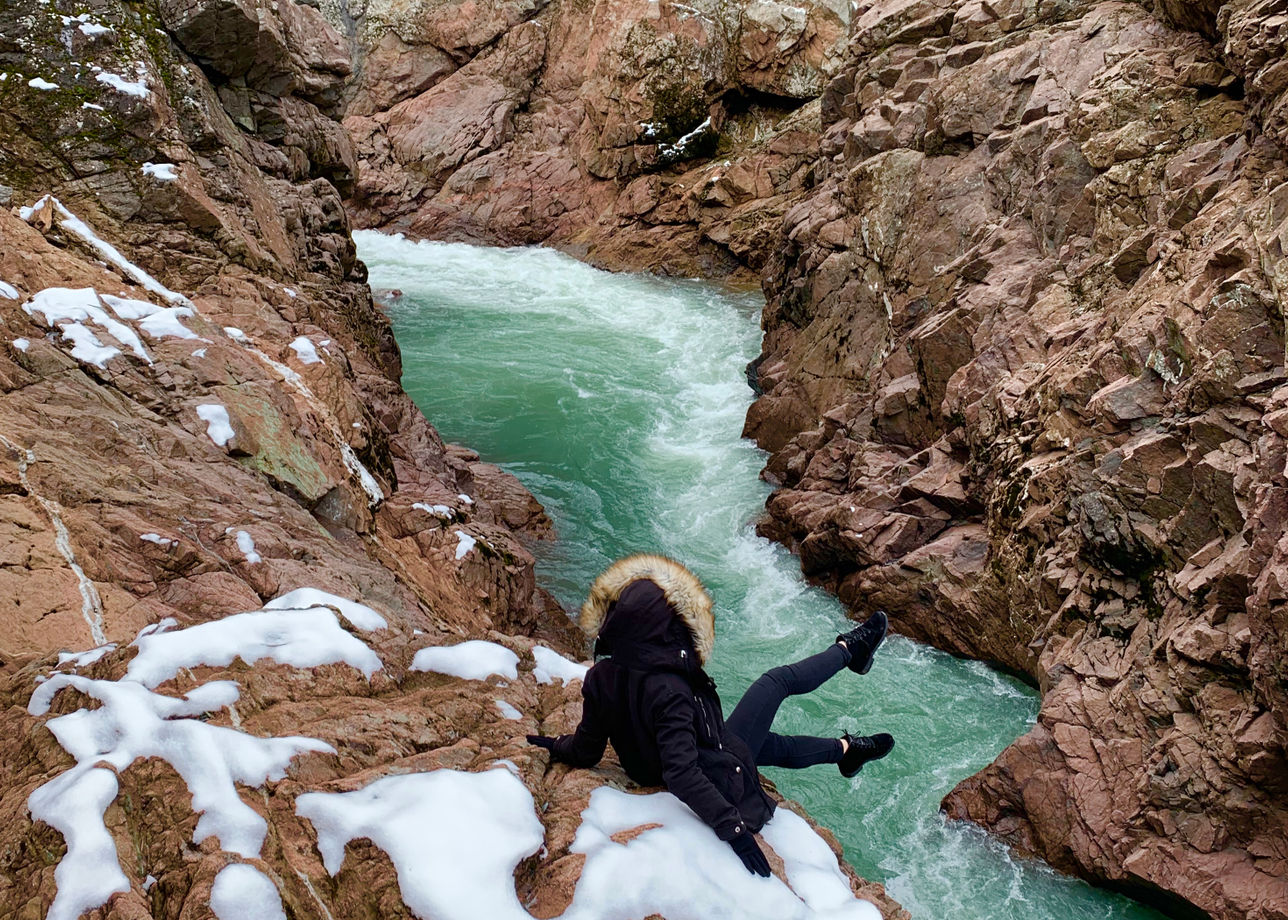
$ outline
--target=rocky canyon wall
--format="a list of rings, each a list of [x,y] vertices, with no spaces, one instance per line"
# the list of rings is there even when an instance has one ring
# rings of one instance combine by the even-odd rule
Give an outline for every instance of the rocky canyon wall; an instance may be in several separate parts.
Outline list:
[[[761,530],[798,550],[806,574],[835,591],[858,615],[885,606],[906,634],[1028,674],[1045,692],[1040,723],[992,767],[947,797],[950,814],[979,821],[1055,865],[1170,906],[1227,917],[1282,917],[1288,909],[1288,824],[1283,616],[1279,588],[1283,452],[1283,271],[1285,148],[1282,10],[1274,4],[878,1],[855,6],[679,3],[355,4],[331,12],[359,51],[343,106],[363,173],[349,200],[359,222],[436,238],[552,244],[603,265],[738,278],[761,273],[767,296],[765,350],[753,373],[762,391],[746,430],[772,453],[766,474],[778,487]]]
[[[360,62],[346,101],[346,120],[362,170],[349,204],[357,223],[423,237],[511,244],[546,243],[608,267],[751,279],[767,257],[789,201],[810,186],[817,149],[818,95],[840,65],[848,3],[698,0],[693,4],[652,0],[586,0],[582,2],[420,2],[372,0],[345,9]]]
[[[0,715],[0,917],[210,918],[288,913],[290,917],[409,917],[448,882],[402,877],[408,850],[379,831],[404,821],[422,831],[440,817],[416,808],[474,808],[485,819],[489,801],[417,785],[372,827],[350,827],[347,851],[343,819],[380,807],[372,783],[396,775],[504,792],[515,828],[489,831],[504,849],[536,827],[536,843],[482,888],[516,895],[539,916],[556,916],[570,903],[587,852],[569,850],[595,790],[628,785],[618,769],[568,772],[522,741],[525,732],[567,730],[579,713],[575,665],[584,650],[561,609],[536,586],[528,541],[550,538],[550,521],[517,480],[441,439],[400,388],[400,354],[356,257],[342,198],[355,189],[357,155],[338,119],[352,65],[347,39],[310,6],[242,0],[0,4]],[[837,880],[901,915],[880,891],[838,868]],[[465,640],[489,640],[446,659],[416,655]],[[450,839],[433,856],[441,862],[458,850]]]
[[[1228,4],[878,0],[854,11],[846,61],[822,95],[822,139],[815,187],[790,209],[764,273],[766,341],[755,371],[762,391],[745,429],[772,453],[766,473],[778,487],[761,530],[798,550],[805,573],[835,591],[857,615],[881,606],[901,632],[1032,675],[1044,694],[1035,728],[944,800],[950,815],[980,821],[1024,852],[1183,912],[1196,908],[1221,919],[1288,917],[1288,692],[1284,609],[1285,387],[1283,313],[1288,232],[1288,68],[1282,6],[1248,0]]]

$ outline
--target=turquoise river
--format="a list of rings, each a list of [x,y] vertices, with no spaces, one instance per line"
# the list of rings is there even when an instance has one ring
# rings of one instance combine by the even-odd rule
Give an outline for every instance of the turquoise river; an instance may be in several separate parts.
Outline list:
[[[711,284],[600,272],[553,251],[419,243],[363,231],[355,235],[374,287],[404,291],[389,308],[404,361],[404,386],[446,439],[468,445],[517,475],[540,500],[556,523],[559,541],[538,548],[540,578],[568,609],[576,609],[590,580],[611,560],[633,551],[658,551],[683,560],[705,580],[717,604],[717,645],[710,668],[728,711],[748,684],[766,668],[820,649],[848,626],[838,602],[803,582],[795,558],[753,532],[769,489],[758,477],[765,455],[739,434],[750,399],[743,366],[759,352],[759,295],[737,294]],[[828,765],[804,771],[766,770],[767,775],[842,839],[848,859],[862,875],[879,881],[920,920],[1069,920],[1161,917],[1136,903],[1019,859],[975,826],[945,821],[938,801],[955,783],[986,765],[1034,721],[1039,703],[1035,692],[1009,676],[893,635],[866,677],[844,672],[815,694],[788,700],[775,726],[778,731],[829,735],[889,731],[898,739],[894,753],[847,781]]]

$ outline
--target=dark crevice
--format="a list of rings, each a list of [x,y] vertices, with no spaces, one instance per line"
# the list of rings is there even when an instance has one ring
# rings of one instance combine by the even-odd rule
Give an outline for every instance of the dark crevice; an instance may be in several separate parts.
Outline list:
[[[726,91],[719,99],[728,117],[735,118],[757,109],[768,110],[785,114],[793,112],[812,101],[812,98],[800,98],[772,93],[748,87],[736,87]]]
[[[1232,75],[1225,79],[1218,85],[1201,85],[1196,88],[1197,100],[1203,101],[1223,95],[1235,101],[1242,101],[1245,97],[1245,88],[1244,81],[1239,77]]]

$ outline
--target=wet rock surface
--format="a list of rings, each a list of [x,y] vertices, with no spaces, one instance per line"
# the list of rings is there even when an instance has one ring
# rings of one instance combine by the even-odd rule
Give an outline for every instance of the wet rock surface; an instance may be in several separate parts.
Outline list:
[[[97,844],[123,877],[117,889],[62,910],[94,917],[211,918],[219,872],[240,862],[263,874],[291,917],[409,916],[390,857],[366,839],[352,842],[343,869],[333,876],[322,863],[315,827],[295,814],[301,793],[357,790],[380,777],[435,770],[513,769],[541,807],[548,847],[519,866],[519,899],[551,917],[568,905],[581,865],[568,847],[593,789],[630,785],[611,762],[599,771],[566,771],[523,742],[525,732],[568,730],[579,715],[578,683],[538,682],[532,649],[539,644],[580,659],[583,639],[533,577],[532,541],[552,538],[550,519],[517,480],[467,449],[445,444],[400,388],[400,354],[357,261],[342,200],[357,179],[355,149],[338,119],[353,66],[347,37],[312,7],[287,2],[104,3],[0,7],[0,421],[0,718],[7,739],[0,763],[0,918],[45,917],[56,897],[98,876],[58,868]],[[294,647],[290,632],[270,632],[256,663],[178,664],[145,687],[134,674],[148,640],[213,625],[303,587],[330,593],[323,601],[292,595],[341,647],[366,647],[364,671],[338,659],[297,666],[272,658]],[[229,778],[227,807],[264,832],[258,851],[207,832],[220,803],[194,795],[220,761],[259,743],[303,745],[276,770],[257,762]],[[419,649],[485,638],[516,653],[516,676],[473,681],[410,668]],[[76,795],[113,787],[117,793],[82,803],[75,820],[91,822],[101,807],[103,839],[74,838],[33,812],[35,791],[84,780]],[[225,739],[200,751],[200,768],[184,766],[185,745],[147,739],[141,726]],[[460,36],[437,38],[448,48],[490,45],[480,22],[463,13]],[[906,914],[842,865],[846,883],[895,918]],[[106,726],[87,749],[74,726]],[[496,13],[523,37],[522,11]],[[115,762],[113,752],[138,750],[136,760]]]
[[[1281,18],[1271,3],[1193,4],[909,2],[869,2],[853,14],[847,61],[822,95],[823,136],[817,186],[788,210],[766,270],[765,348],[753,371],[763,393],[747,416],[746,432],[772,452],[765,475],[777,486],[761,531],[797,549],[805,573],[838,593],[857,616],[884,607],[898,631],[1029,674],[1045,694],[1037,726],[944,800],[949,814],[981,822],[1023,851],[1171,908],[1229,917],[1288,917],[1288,776],[1282,557],[1284,469],[1284,235],[1288,227]]]

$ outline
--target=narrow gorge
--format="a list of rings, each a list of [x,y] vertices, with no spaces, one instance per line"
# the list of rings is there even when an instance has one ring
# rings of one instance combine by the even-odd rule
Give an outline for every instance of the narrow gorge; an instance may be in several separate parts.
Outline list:
[[[0,721],[9,736],[0,763],[0,918],[421,917],[796,916],[1145,917],[1151,910],[1045,869],[1038,860],[1181,917],[1288,919],[1288,644],[1282,593],[1288,401],[1282,324],[1288,215],[1288,19],[1279,1],[887,0],[791,4],[759,0],[46,0],[0,4]],[[765,833],[778,878],[753,890],[732,854],[706,848],[657,797],[637,797],[612,759],[593,772],[554,766],[522,737],[576,724],[585,641],[566,615],[602,563],[635,547],[676,553],[713,582],[721,612],[717,675],[727,702],[761,669],[881,607],[897,630],[880,673],[784,714],[794,724],[872,730],[884,708],[908,739],[884,781],[868,770],[857,785],[772,776],[836,836],[784,809]],[[415,245],[414,239],[551,247],[605,269],[707,278],[733,287],[600,274],[542,249],[506,254]],[[620,886],[623,865],[650,867]]]

